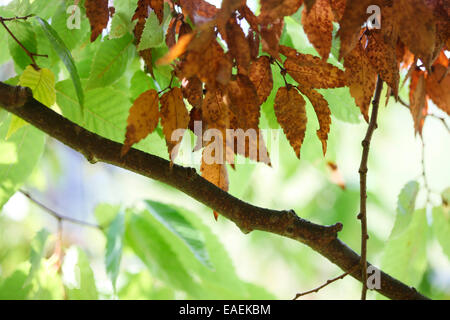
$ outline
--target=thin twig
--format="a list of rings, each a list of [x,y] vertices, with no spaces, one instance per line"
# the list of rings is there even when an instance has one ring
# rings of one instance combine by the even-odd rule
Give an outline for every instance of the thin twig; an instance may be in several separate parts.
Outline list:
[[[371,139],[374,131],[377,127],[377,121],[379,102],[383,86],[383,82],[380,76],[378,77],[376,88],[372,105],[373,105],[369,125],[364,139],[362,142],[363,150],[361,162],[359,170],[360,178],[360,212],[357,218],[361,220],[361,252],[362,286],[361,300],[365,300],[367,292],[367,241],[369,237],[367,229],[367,173],[368,169],[367,165],[368,161]]]
[[[7,26],[5,23],[5,21],[21,20],[25,20],[32,16],[33,15],[30,15],[22,17],[6,18],[0,17],[0,22],[6,30],[11,36],[25,52],[30,58],[32,62],[32,66],[35,70],[39,70],[39,68],[34,58],[35,57],[47,57],[49,56],[30,52],[17,38],[13,33]]]
[[[23,190],[19,190],[19,192],[23,194],[25,196],[32,202],[48,213],[55,218],[56,218],[59,223],[63,221],[67,221],[76,224],[102,230],[103,228],[102,226],[95,224],[83,221],[70,217],[62,215],[51,209],[46,206],[32,197],[29,193]]]
[[[325,283],[318,287],[314,289],[301,293],[297,293],[293,300],[296,300],[301,297],[312,293],[316,293],[318,292],[325,287],[335,282],[344,278],[351,273],[360,265],[358,264],[353,267],[353,268],[337,277],[327,280]]]

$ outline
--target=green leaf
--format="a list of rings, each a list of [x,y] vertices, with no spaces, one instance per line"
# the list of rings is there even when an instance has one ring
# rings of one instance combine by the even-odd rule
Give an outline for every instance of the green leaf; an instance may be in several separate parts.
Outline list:
[[[67,297],[71,300],[98,300],[98,294],[93,273],[86,255],[79,247],[72,247],[67,250],[62,268],[64,285],[66,289]]]
[[[87,129],[102,136],[113,140],[117,142],[124,142],[126,123],[128,115],[128,111],[131,106],[128,97],[124,95],[120,92],[109,87],[90,90],[85,92],[85,99],[84,112],[82,112],[73,87],[69,79],[56,83],[57,103],[62,111],[64,116],[70,120]]]
[[[329,104],[330,110],[333,116],[342,121],[349,123],[360,123],[360,111],[351,95],[348,87],[343,87],[341,88],[321,89],[317,90],[322,94]],[[332,58],[329,59],[332,60]]]
[[[126,19],[125,15],[120,12],[116,12],[113,17],[111,23],[111,27],[109,35],[110,40],[111,39],[117,39],[122,37],[126,34],[131,30],[130,25],[131,27],[131,23]]]
[[[7,140],[17,131],[28,124],[26,121],[14,115],[12,115],[11,122],[8,131],[6,135],[5,140]]]
[[[33,97],[40,102],[50,108],[56,101],[55,82],[55,77],[51,70],[44,68],[39,70],[35,70],[32,66],[27,66],[25,70],[21,76],[20,75],[19,85],[32,89]]]
[[[106,40],[102,42],[92,62],[91,73],[87,84],[87,88],[91,89],[108,86],[118,80],[126,70],[131,56],[134,49],[133,44],[133,38],[130,34],[126,34],[125,36],[119,39]]]
[[[123,240],[125,225],[125,214],[121,211],[116,217],[108,228],[107,235],[106,253],[105,260],[107,274],[111,281],[115,290],[116,287],[116,281],[118,277],[119,273],[123,246]]]
[[[28,21],[10,21],[6,22],[8,27],[15,36],[22,44],[29,51],[33,53],[37,53],[37,43],[36,36],[31,25]],[[19,68],[23,70],[33,62],[23,49],[12,37],[8,37],[8,43],[9,51],[14,61]]]
[[[32,286],[24,284],[27,280],[28,276],[28,271],[29,267],[28,263],[24,263],[19,266],[14,273],[7,278],[0,282],[0,300],[26,300]]]
[[[170,284],[175,288],[186,292],[198,298],[200,297],[198,285],[193,280],[188,271],[174,251],[172,247],[158,229],[158,224],[152,219],[148,218],[152,216],[145,212],[143,213],[137,213],[133,214],[126,228],[125,237],[127,244],[151,271],[151,274],[157,276],[165,282]]]
[[[4,50],[0,50],[0,65],[1,65],[11,59],[11,57],[9,52],[10,51],[2,49]],[[1,28],[0,29],[0,43],[7,43],[9,35],[3,27]]]
[[[158,90],[155,86],[153,79],[146,73],[141,70],[137,70],[131,79],[130,84],[130,93],[131,99],[132,101],[136,100],[139,95],[146,91],[150,89],[153,89]]]
[[[0,163],[0,209],[7,202],[10,197],[14,194],[30,175],[42,154],[44,149],[45,135],[37,129],[31,126],[26,126],[20,129],[16,132],[5,142],[5,138],[11,121],[9,116],[8,120],[3,121],[0,125],[0,146],[8,143],[10,149],[13,143],[16,153],[10,153],[9,158],[3,159],[3,163]]]
[[[44,20],[39,17],[35,17],[41,26],[45,34],[60,58],[63,63],[66,67],[69,73],[75,88],[80,105],[83,106],[84,104],[84,95],[79,75],[72,56],[70,52],[66,46],[64,42],[59,36],[55,30]]]
[[[60,300],[64,298],[64,293],[62,280],[57,268],[55,264],[56,263],[55,258],[57,259],[59,257],[54,256],[49,259],[42,259],[41,264],[35,276],[32,281],[32,288],[30,292],[29,299],[34,300]]]
[[[161,46],[164,42],[164,33],[163,26],[159,24],[159,21],[154,11],[152,11],[150,15],[147,19],[144,28],[138,47],[138,51],[146,50],[147,49]]]
[[[55,15],[51,19],[51,25],[60,38],[63,39],[64,43],[69,51],[75,50],[82,40],[88,40],[89,36],[90,25],[88,19],[80,19],[80,28],[68,28],[67,23],[70,14],[66,11],[67,9],[65,5],[60,5]],[[71,5],[71,3],[67,3],[67,6]]]
[[[394,237],[398,235],[406,229],[410,223],[414,212],[417,195],[419,191],[419,183],[415,181],[409,181],[403,188],[400,193],[398,197],[397,209],[397,213],[395,223],[391,233],[391,237]]]
[[[98,205],[97,205],[94,211],[94,215],[99,225],[103,227],[108,227],[116,218],[119,212],[120,208],[120,206],[108,204],[107,203],[103,203]]]
[[[51,234],[45,229],[41,229],[36,235],[33,239],[31,243],[30,262],[31,265],[27,280],[24,285],[30,284],[39,270],[41,266],[41,262],[44,257],[45,251],[45,247],[48,238]]]
[[[433,209],[433,233],[437,238],[444,252],[447,256],[450,260],[450,212],[448,208],[441,207],[437,207]]]
[[[182,240],[200,262],[209,268],[213,268],[207,251],[205,245],[205,240],[200,232],[174,208],[161,203],[148,200],[146,200],[145,203],[149,213],[151,214],[169,230]]]
[[[410,224],[400,235],[393,237],[387,242],[382,259],[381,269],[390,275],[411,286],[417,286],[420,282],[427,266],[426,251],[427,235],[428,227],[425,209],[414,211]]]

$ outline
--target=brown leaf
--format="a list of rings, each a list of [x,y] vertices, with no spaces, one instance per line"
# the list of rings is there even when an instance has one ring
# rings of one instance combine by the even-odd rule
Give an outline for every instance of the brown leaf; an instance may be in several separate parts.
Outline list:
[[[265,25],[261,25],[260,29],[260,33],[262,42],[262,47],[263,51],[278,59],[279,59],[279,44],[284,25],[284,20],[280,19],[270,24]]]
[[[89,19],[91,27],[91,36],[90,41],[94,42],[97,38],[107,26],[109,19],[108,0],[86,0],[85,2],[86,14]]]
[[[209,163],[207,158],[209,158],[204,154],[208,151],[205,149],[203,153],[201,166],[200,169],[202,177],[218,187],[223,190],[227,192],[229,188],[229,183],[227,170],[225,164]],[[217,221],[218,213],[214,211],[214,216]]]
[[[421,59],[427,68],[431,66],[436,40],[436,21],[431,10],[426,6],[423,0],[397,0],[393,2],[393,11],[398,27],[399,36],[401,40],[409,49],[413,53]]]
[[[377,75],[375,70],[371,65],[360,44],[357,44],[355,47],[344,59],[345,74],[346,82],[351,94],[364,117],[364,119],[368,122],[369,118],[368,113],[371,101],[374,91],[376,83],[376,77]]]
[[[317,116],[320,127],[317,131],[317,135],[321,141],[322,145],[323,154],[325,155],[327,150],[327,146],[328,134],[330,130],[331,122],[331,113],[327,102],[320,93],[315,90],[311,88],[303,87],[299,87],[299,89],[303,94],[307,96],[314,108],[315,112]]]
[[[382,79],[384,81],[392,88],[394,96],[398,96],[399,78],[400,80],[399,71],[399,64],[397,60],[396,47],[396,43],[394,44],[387,43],[379,30],[372,30],[368,36],[368,42],[366,50],[366,54],[370,62]]]
[[[325,62],[328,58],[332,46],[333,18],[333,13],[330,5],[329,0],[317,0],[310,10],[308,12],[305,5],[302,14],[302,23],[309,40]]]
[[[269,23],[277,19],[282,18],[286,16],[289,16],[297,12],[304,0],[261,0],[261,12],[259,18],[262,23]]]
[[[214,18],[218,11],[218,9],[213,5],[203,0],[180,0],[180,5],[182,9],[184,14],[188,16],[194,24],[201,24],[210,21]]]
[[[333,88],[345,86],[345,80],[344,71],[330,64],[323,61],[319,58],[308,54],[297,53],[296,56],[292,56],[292,50],[287,51],[281,47],[283,54],[288,56],[284,63],[284,67],[289,74],[296,81],[301,85],[305,87],[320,88]]]
[[[173,17],[170,22],[165,38],[166,45],[170,48],[174,46],[176,43],[176,34],[177,28],[179,28],[181,24],[181,22],[177,17]]]
[[[203,98],[203,85],[201,81],[196,77],[192,77],[188,79],[184,78],[182,81],[182,89],[183,97],[187,99],[190,104],[195,107],[200,108],[202,104]]]
[[[171,161],[175,159],[178,152],[178,148],[183,136],[179,135],[171,137],[175,130],[180,129],[184,130],[188,127],[189,121],[189,114],[183,101],[182,90],[176,87],[165,93],[160,99],[161,107],[160,111],[161,119],[161,123],[165,137]]]
[[[253,84],[256,90],[259,100],[258,100],[260,105],[264,103],[267,99],[271,92],[273,88],[273,79],[270,61],[270,58],[266,56],[261,56],[250,64],[249,74],[249,78]]]
[[[190,121],[188,126],[190,130],[194,133],[197,139],[196,140],[196,144],[193,149],[193,152],[200,150],[202,148],[203,140],[203,136],[205,129],[202,125],[201,130],[196,129],[196,122],[201,123],[202,121],[202,113],[201,108],[197,108],[195,107],[193,108],[192,108],[189,114]]]
[[[450,115],[450,74],[447,69],[447,68],[440,64],[433,65],[433,73],[429,74],[426,80],[426,92],[435,104],[449,115]]]
[[[258,56],[259,55],[260,39],[259,35],[251,29],[250,28],[247,36],[247,40],[249,44],[251,60],[255,60]]]
[[[352,1],[346,1],[345,9],[341,20],[340,21],[340,28],[338,34],[341,40],[341,45],[340,49],[339,60],[345,57],[354,47],[358,41],[358,39],[362,24],[367,20],[369,16],[366,11],[370,5],[377,5],[381,7],[383,0],[364,0]]]
[[[426,97],[426,91],[425,72],[419,69],[413,71],[411,77],[409,98],[410,100],[410,111],[413,118],[415,130],[416,133],[422,134],[422,130],[427,112],[428,108]]]
[[[259,99],[255,87],[250,79],[246,76],[242,75],[238,75],[235,80],[229,81],[227,89],[228,95],[230,99],[230,108],[236,116],[237,118],[239,128],[243,129],[244,131],[248,129],[257,129],[259,124],[260,112],[260,108]]]
[[[154,131],[158,124],[159,118],[159,110],[158,106],[159,100],[158,93],[152,89],[141,94],[135,101],[130,109],[127,122],[128,124],[126,134],[126,138],[120,155],[123,156],[128,152],[132,145],[138,142]]]
[[[330,178],[331,182],[337,185],[343,190],[347,189],[346,188],[345,182],[341,173],[336,163],[328,160],[327,165],[331,172]]]
[[[341,20],[345,10],[346,4],[346,0],[329,0],[334,16],[334,21],[338,22]]]
[[[235,18],[231,18],[226,25],[226,39],[231,56],[235,59],[238,70],[238,72],[243,74],[247,74],[250,63],[250,49],[249,44],[243,31],[241,27],[237,23]]]
[[[307,121],[307,117],[305,108],[306,102],[299,92],[294,87],[291,86],[287,87],[283,87],[279,88],[275,99],[274,108],[277,119],[297,156],[300,160],[300,150],[305,136]]]
[[[249,24],[251,29],[256,30],[258,30],[259,21],[257,17],[255,15],[246,4],[245,6],[243,6],[239,9],[239,13],[246,19]]]

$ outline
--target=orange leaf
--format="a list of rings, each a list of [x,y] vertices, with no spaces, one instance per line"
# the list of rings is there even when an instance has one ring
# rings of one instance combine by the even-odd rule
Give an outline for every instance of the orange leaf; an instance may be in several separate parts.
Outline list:
[[[178,152],[179,144],[184,136],[180,135],[173,137],[172,136],[175,130],[180,129],[184,130],[188,127],[189,121],[189,114],[184,103],[181,89],[177,87],[165,93],[160,99],[161,107],[160,112],[162,125],[171,161],[175,159]]]
[[[357,44],[353,50],[344,58],[345,74],[346,82],[349,87],[351,94],[364,117],[364,119],[368,122],[369,118],[368,113],[376,82],[376,71],[371,65],[360,44]]]
[[[328,134],[330,130],[331,120],[331,113],[327,102],[320,93],[313,89],[304,87],[299,87],[299,89],[303,94],[307,96],[314,108],[315,112],[317,116],[320,127],[317,131],[317,135],[321,141],[322,145],[323,154],[325,155],[327,150],[327,144]]]
[[[308,12],[305,5],[302,14],[302,22],[304,30],[308,37],[308,38],[325,62],[328,58],[332,45],[333,17],[333,13],[330,5],[329,0],[317,0],[310,10]]]
[[[86,0],[85,2],[86,14],[89,19],[91,27],[91,36],[90,41],[94,42],[97,38],[107,26],[109,19],[108,0]]]
[[[219,10],[213,5],[203,0],[180,0],[180,5],[182,9],[184,14],[188,16],[194,24],[201,24],[209,21],[213,19]]]
[[[262,47],[263,51],[278,59],[279,59],[279,44],[284,25],[284,20],[281,19],[273,23],[261,25],[260,29],[260,33],[262,41]]]
[[[427,112],[428,108],[426,97],[426,91],[425,72],[419,69],[413,71],[411,77],[409,98],[410,100],[410,111],[413,118],[415,130],[416,133],[422,134],[422,130]]]
[[[261,13],[259,17],[260,21],[264,23],[271,22],[277,19],[282,18],[285,16],[289,16],[297,12],[304,0],[261,0]]]
[[[186,98],[191,105],[195,107],[200,108],[202,104],[203,98],[203,85],[201,81],[196,77],[195,76],[187,79],[185,77],[182,81],[182,91],[184,98]]]
[[[159,59],[157,60],[156,65],[166,65],[170,63],[177,58],[186,52],[186,49],[192,40],[194,36],[194,33],[189,33],[191,34],[186,34],[180,37],[175,45],[171,47],[168,53]]]
[[[231,18],[226,25],[226,39],[231,56],[235,59],[238,68],[238,72],[243,74],[247,74],[250,63],[250,49],[249,44],[243,31],[241,27],[237,24],[236,19]]]
[[[128,123],[126,134],[126,138],[120,155],[123,156],[128,152],[132,145],[138,142],[146,137],[155,130],[158,124],[159,116],[158,104],[159,100],[158,93],[152,89],[141,94],[135,101],[129,112],[127,123]]]
[[[366,50],[366,54],[370,62],[382,79],[384,81],[392,88],[394,96],[398,97],[399,78],[400,80],[399,71],[399,64],[397,60],[396,47],[396,43],[393,44],[386,42],[382,34],[379,30],[372,30],[368,36],[368,42]]]
[[[274,108],[277,119],[283,129],[286,136],[294,150],[298,158],[300,159],[300,150],[305,136],[307,121],[307,117],[305,107],[306,103],[304,99],[294,87],[291,86],[279,88],[275,99]]]
[[[289,55],[285,61],[284,66],[289,75],[301,85],[306,87],[319,88],[333,88],[345,86],[345,80],[344,71],[330,64],[323,61],[319,58],[308,54],[297,53],[295,57],[291,55],[293,50],[287,51],[280,46],[281,52],[285,55]]]
[[[256,90],[259,100],[259,105],[263,104],[267,99],[271,92],[273,88],[273,79],[270,61],[270,58],[266,56],[261,56],[254,61],[253,61],[250,67],[249,72],[249,78],[253,84]]]
[[[449,115],[450,115],[450,74],[447,69],[447,68],[440,64],[433,65],[433,73],[429,74],[426,80],[426,91],[429,96],[435,104]]]

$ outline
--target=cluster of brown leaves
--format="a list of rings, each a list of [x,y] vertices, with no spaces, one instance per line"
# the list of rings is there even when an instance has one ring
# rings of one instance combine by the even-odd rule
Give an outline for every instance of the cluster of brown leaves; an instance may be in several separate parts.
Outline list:
[[[273,90],[272,65],[276,64],[285,79],[288,73],[296,82],[277,89],[274,107],[276,116],[298,158],[307,127],[306,102],[304,96],[310,101],[317,116],[320,128],[317,132],[325,155],[331,122],[331,114],[326,99],[316,90],[348,86],[366,121],[378,74],[388,85],[391,95],[398,97],[400,68],[409,69],[407,77],[411,77],[410,104],[417,131],[420,132],[427,112],[427,97],[449,114],[449,88],[448,61],[443,51],[449,48],[450,24],[450,9],[446,0],[261,0],[261,12],[257,17],[247,6],[245,0],[224,0],[220,9],[203,0],[168,0],[172,11],[172,18],[166,34],[166,44],[170,49],[168,54],[158,60],[156,64],[173,64],[174,74],[181,80],[182,88],[172,88],[162,96],[154,90],[145,91],[134,103],[130,111],[123,155],[135,143],[144,138],[156,128],[160,117],[172,161],[176,143],[169,138],[176,129],[193,129],[195,121],[202,121],[203,132],[194,132],[198,137],[197,149],[204,147],[204,153],[214,143],[220,142],[220,148],[213,151],[223,159],[219,164],[202,160],[201,171],[205,178],[224,190],[228,190],[227,163],[233,166],[236,153],[270,165],[270,159],[259,128],[260,108]],[[321,57],[300,53],[279,43],[284,26],[284,17],[296,13],[302,6],[302,24],[307,36]],[[137,21],[134,32],[138,44],[150,9],[154,10],[162,23],[164,0],[138,0],[133,20]],[[92,28],[92,41],[99,35],[108,22],[106,0],[98,1],[86,0],[86,9]],[[340,55],[345,71],[327,63],[331,48],[334,22],[339,23]],[[378,5],[381,9],[381,29],[368,30],[364,25],[368,17],[366,10],[369,5]],[[256,130],[259,134],[247,138],[241,146],[225,134],[228,129]],[[222,133],[222,141],[203,141],[205,129],[215,129]],[[151,73],[151,49],[139,52]],[[247,33],[241,27],[243,19],[250,27]],[[184,103],[184,98],[192,107],[189,113]],[[257,155],[250,152],[252,148],[258,149]]]

